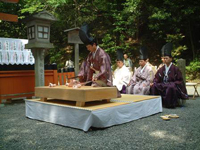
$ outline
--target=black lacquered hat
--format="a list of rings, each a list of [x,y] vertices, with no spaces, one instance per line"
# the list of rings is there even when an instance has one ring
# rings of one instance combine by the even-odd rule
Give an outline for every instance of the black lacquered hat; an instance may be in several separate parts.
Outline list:
[[[94,42],[95,39],[94,38],[90,36],[89,29],[89,28],[88,24],[83,24],[80,29],[79,32],[79,36],[82,42],[86,45],[91,44],[93,42]]]
[[[140,49],[140,54],[139,58],[140,60],[144,60],[148,59],[148,51],[146,47],[142,46]]]
[[[167,56],[172,57],[171,54],[172,48],[173,50],[173,44],[171,43],[167,43],[166,45],[165,43],[164,50],[164,56]]]

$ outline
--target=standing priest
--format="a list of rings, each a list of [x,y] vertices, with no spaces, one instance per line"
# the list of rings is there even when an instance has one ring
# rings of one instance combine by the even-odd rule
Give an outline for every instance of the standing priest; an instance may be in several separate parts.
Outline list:
[[[86,81],[93,81],[92,87],[93,86],[112,86],[112,80],[111,65],[111,61],[109,56],[104,50],[100,48],[94,38],[90,36],[89,31],[88,25],[86,24],[84,24],[81,28],[79,32],[79,36],[81,40],[86,46],[87,48],[90,52],[85,63],[86,63],[85,70],[87,70],[88,71],[83,73],[79,73],[79,78],[83,78],[82,77],[81,75],[86,74]]]
[[[140,52],[141,53],[139,63],[140,67],[136,70],[128,85],[126,92],[128,94],[148,95],[150,92],[150,84],[154,77],[154,74],[151,67],[149,66],[147,62],[148,56],[147,49],[145,47],[141,47]]]
[[[187,99],[188,97],[187,92],[184,81],[183,80],[181,72],[178,67],[175,66],[172,62],[171,49],[172,51],[173,47],[172,43],[168,43],[163,47],[164,55],[164,61],[165,65],[158,70],[155,76],[155,78],[151,87],[151,94],[154,95],[161,95],[162,99],[162,103],[164,107],[173,108],[175,108],[176,107],[178,103],[178,99]]]

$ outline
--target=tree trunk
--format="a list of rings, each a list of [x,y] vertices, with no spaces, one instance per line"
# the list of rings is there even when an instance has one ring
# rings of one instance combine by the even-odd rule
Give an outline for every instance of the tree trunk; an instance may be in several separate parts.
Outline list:
[[[193,41],[191,27],[190,22],[190,20],[188,24],[189,30],[189,37],[191,45],[191,47],[193,55],[193,61],[195,59],[195,55],[194,42]]]

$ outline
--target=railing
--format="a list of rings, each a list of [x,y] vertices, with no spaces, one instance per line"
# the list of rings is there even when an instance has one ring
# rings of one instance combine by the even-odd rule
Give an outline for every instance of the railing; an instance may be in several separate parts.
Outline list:
[[[75,76],[75,73],[73,72],[64,72],[62,73],[58,73],[58,84],[61,85],[65,85],[67,81],[68,82],[70,81],[68,79]]]
[[[34,96],[35,81],[35,77],[34,70],[21,70],[19,71],[0,71],[0,104],[3,98],[4,99],[8,99],[22,97],[29,97],[27,98]],[[74,72],[57,73],[57,70],[45,70],[45,86],[48,86],[50,82],[58,85],[58,84],[62,85],[66,83],[66,79],[74,76]]]

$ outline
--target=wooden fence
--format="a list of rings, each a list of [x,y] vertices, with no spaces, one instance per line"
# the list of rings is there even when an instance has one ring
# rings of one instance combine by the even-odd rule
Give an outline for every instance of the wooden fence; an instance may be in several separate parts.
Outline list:
[[[18,71],[0,71],[0,103],[1,103],[3,98],[4,99],[10,100],[11,98],[26,97],[28,98],[34,96],[35,81],[35,77],[34,70],[22,70]],[[74,76],[74,72],[72,72],[58,73],[57,70],[45,70],[45,86],[48,86],[49,84],[50,83],[59,84],[61,85],[66,83],[66,78],[69,78]]]

